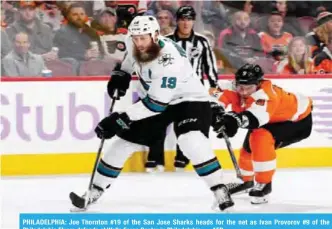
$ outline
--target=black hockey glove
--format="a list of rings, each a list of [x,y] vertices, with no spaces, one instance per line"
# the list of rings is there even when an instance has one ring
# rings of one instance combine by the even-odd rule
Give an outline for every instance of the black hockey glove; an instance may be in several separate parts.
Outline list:
[[[107,87],[108,95],[113,99],[119,99],[125,95],[130,83],[131,79],[131,74],[128,73],[120,69],[120,65],[117,65],[113,71],[111,73],[111,77],[108,83]],[[115,95],[115,90],[117,90],[117,95]]]
[[[95,133],[96,133],[98,138],[102,138],[109,139],[113,137],[118,133],[122,131],[127,130],[130,128],[131,121],[126,113],[122,113],[114,112],[107,117],[105,118],[101,121],[99,123],[95,129]]]
[[[215,124],[217,119],[219,118],[219,119],[225,114],[225,110],[224,107],[220,104],[216,102],[210,102],[210,106],[212,111],[212,126],[213,128]]]
[[[227,135],[229,137],[234,137],[238,130],[238,129],[242,124],[242,117],[234,112],[228,112],[221,116],[216,117],[216,119],[213,124],[213,128],[216,133],[218,134],[217,137],[219,138],[223,138],[223,136],[221,132],[224,131]]]

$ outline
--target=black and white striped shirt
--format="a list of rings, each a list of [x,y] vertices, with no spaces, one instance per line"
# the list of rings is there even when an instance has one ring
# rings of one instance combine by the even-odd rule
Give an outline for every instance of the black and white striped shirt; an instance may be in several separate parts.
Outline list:
[[[208,77],[211,87],[215,87],[217,82],[218,76],[217,72],[216,59],[214,54],[209,43],[208,39],[202,35],[192,31],[191,35],[187,38],[180,38],[177,34],[177,30],[175,30],[174,33],[168,34],[166,37],[171,39],[181,46],[185,50],[194,70],[196,71],[197,75],[201,77],[202,83],[203,81],[204,73]]]

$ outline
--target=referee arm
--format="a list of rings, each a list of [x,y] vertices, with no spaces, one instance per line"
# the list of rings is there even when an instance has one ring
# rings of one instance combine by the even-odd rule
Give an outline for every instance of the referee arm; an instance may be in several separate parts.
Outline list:
[[[202,61],[203,69],[204,72],[208,78],[209,82],[211,87],[216,87],[218,79],[217,67],[215,55],[214,54],[208,40],[206,39],[202,39],[203,49]]]

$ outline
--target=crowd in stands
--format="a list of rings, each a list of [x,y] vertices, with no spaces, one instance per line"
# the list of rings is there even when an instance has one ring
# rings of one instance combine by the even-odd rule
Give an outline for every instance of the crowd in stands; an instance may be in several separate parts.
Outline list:
[[[220,74],[234,73],[237,69],[245,63],[253,63],[260,64],[266,73],[285,74],[323,74],[332,73],[332,1],[288,1],[284,0],[270,1],[169,1],[143,0],[121,1],[29,1],[25,0],[17,1],[2,0],[1,5],[1,77],[30,76],[42,76],[46,70],[52,70],[52,76],[85,76],[108,75],[117,63],[121,61],[126,50],[124,42],[128,26],[133,18],[137,15],[152,15],[156,17],[161,27],[161,34],[165,35],[175,31],[177,22],[175,14],[179,6],[188,5],[193,6],[197,14],[193,30],[207,37],[214,52]]]

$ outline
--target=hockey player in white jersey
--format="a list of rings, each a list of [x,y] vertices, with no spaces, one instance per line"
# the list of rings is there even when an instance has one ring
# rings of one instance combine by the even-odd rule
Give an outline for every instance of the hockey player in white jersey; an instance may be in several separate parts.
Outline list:
[[[173,41],[159,35],[160,28],[156,19],[151,16],[136,16],[128,28],[128,37],[126,41],[127,53],[120,69],[112,72],[112,76],[108,84],[108,93],[114,100],[114,91],[117,90],[122,97],[128,88],[131,77],[131,73],[135,71],[139,77],[140,84],[138,89],[140,100],[136,103],[126,108],[124,112],[115,112],[101,121],[95,129],[96,134],[100,138],[110,139],[110,145],[97,167],[97,171],[93,183],[93,188],[88,203],[96,202],[105,190],[111,186],[120,173],[125,162],[140,145],[149,146],[158,139],[169,124],[174,122],[176,134],[180,148],[191,161],[196,172],[206,183],[215,196],[217,204],[220,210],[224,210],[234,205],[227,188],[223,182],[221,167],[213,151],[209,138],[209,130],[212,117],[208,93],[193,70],[184,50]]]

